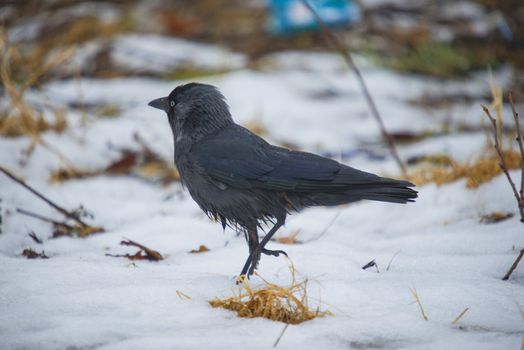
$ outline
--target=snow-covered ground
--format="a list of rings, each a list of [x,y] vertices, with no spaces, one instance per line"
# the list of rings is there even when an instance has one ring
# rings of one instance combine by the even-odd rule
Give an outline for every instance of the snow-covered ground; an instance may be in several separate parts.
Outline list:
[[[3,222],[0,244],[0,349],[258,349],[271,348],[285,325],[262,318],[251,319],[239,318],[233,312],[212,308],[207,302],[216,297],[227,297],[238,291],[234,280],[248,254],[244,238],[206,218],[179,184],[163,186],[124,176],[103,176],[54,184],[48,182],[49,174],[61,165],[57,157],[39,146],[23,166],[19,161],[29,142],[28,138],[0,139],[0,164],[18,174],[51,199],[71,210],[81,204],[95,215],[92,221],[108,231],[85,239],[64,237],[50,240],[51,226],[14,212],[19,207],[59,219],[59,214],[8,178],[0,176]],[[524,243],[523,228],[517,216],[497,224],[480,224],[480,216],[496,211],[517,213],[514,198],[503,175],[474,190],[467,190],[463,180],[440,187],[433,185],[420,186],[418,202],[405,205],[364,202],[336,208],[314,208],[290,217],[279,235],[288,235],[300,229],[298,238],[303,244],[287,245],[271,242],[270,248],[287,250],[301,278],[308,278],[310,303],[334,314],[288,327],[277,347],[283,349],[520,349],[523,341],[524,274],[522,265],[507,283],[500,280]],[[275,55],[265,71],[241,69],[223,75],[198,80],[216,84],[228,99],[235,121],[246,125],[254,120],[268,129],[267,139],[273,142],[289,142],[309,151],[338,153],[378,142],[380,136],[374,119],[370,116],[355,81],[337,56],[325,54],[288,53]],[[36,102],[45,100],[64,105],[81,99],[85,104],[115,104],[123,111],[119,117],[101,119],[89,115],[87,126],[82,125],[81,112],[69,112],[70,128],[60,135],[49,132],[43,135],[46,142],[60,149],[80,169],[101,169],[120,156],[106,145],[137,148],[132,136],[137,131],[149,146],[164,158],[172,162],[172,138],[165,116],[146,105],[149,100],[166,95],[181,82],[139,78],[105,80],[57,81],[28,96]],[[480,75],[467,82],[446,83],[399,75],[372,66],[362,60],[363,72],[390,131],[437,131],[440,123],[454,115],[453,122],[479,125],[482,117],[478,103],[452,110],[431,113],[407,102],[423,94],[456,91],[475,94],[488,90],[488,75]],[[428,153],[444,152],[462,161],[477,156],[487,140],[482,132],[435,137],[399,149],[403,158]],[[118,245],[124,236],[161,252],[166,259],[155,263],[110,257],[104,254],[135,253],[135,249]],[[288,285],[291,279],[286,258],[263,257],[258,274],[280,285]],[[349,160],[350,165],[374,172],[394,174],[398,171],[389,156],[380,162],[361,155]],[[28,260],[19,254],[27,247],[47,253],[49,260]],[[429,320],[424,320],[409,288],[415,288]],[[501,85],[511,72],[503,69],[494,76]],[[380,271],[360,268],[375,258]],[[26,234],[33,230],[44,242],[38,245]],[[203,244],[211,251],[198,254],[187,253]],[[465,308],[470,308],[456,324],[451,323]],[[251,282],[255,287],[264,283],[256,276]],[[191,297],[190,301],[179,296],[178,291]],[[520,172],[511,172],[518,182]]]

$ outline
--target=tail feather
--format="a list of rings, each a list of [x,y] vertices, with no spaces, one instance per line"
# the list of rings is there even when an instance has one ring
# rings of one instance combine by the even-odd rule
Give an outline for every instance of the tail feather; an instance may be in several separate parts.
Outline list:
[[[340,192],[327,192],[311,194],[307,197],[317,205],[331,206],[354,202],[365,199],[369,200],[396,203],[403,203],[412,202],[418,197],[417,192],[409,187],[415,187],[409,182],[383,178],[379,178],[380,180],[376,182],[355,185],[350,188]]]

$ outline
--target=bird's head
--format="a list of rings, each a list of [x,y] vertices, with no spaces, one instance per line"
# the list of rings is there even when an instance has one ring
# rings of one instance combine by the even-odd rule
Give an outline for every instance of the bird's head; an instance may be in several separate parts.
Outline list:
[[[158,98],[148,103],[149,106],[166,111],[176,142],[183,137],[188,137],[194,141],[234,123],[224,97],[215,86],[198,83],[190,83],[176,87],[167,97]]]

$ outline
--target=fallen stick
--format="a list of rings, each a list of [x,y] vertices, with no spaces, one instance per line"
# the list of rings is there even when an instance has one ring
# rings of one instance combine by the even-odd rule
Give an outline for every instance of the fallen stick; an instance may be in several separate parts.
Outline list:
[[[336,48],[343,57],[356,76],[359,84],[372,114],[378,122],[381,133],[404,177],[407,178],[407,172],[405,164],[402,161],[399,156],[395,145],[393,139],[387,130],[374,101],[369,91],[362,75],[355,63],[349,51],[344,44],[325,23],[308,0],[301,0],[304,4],[312,13],[318,23],[324,34],[335,48]]]
[[[49,205],[67,217],[75,221],[80,225],[84,227],[88,227],[88,225],[80,219],[76,213],[67,211],[67,210],[59,206],[34,189],[28,185],[22,180],[1,166],[0,167],[0,171],[10,178],[24,187],[31,192],[44,201]]]

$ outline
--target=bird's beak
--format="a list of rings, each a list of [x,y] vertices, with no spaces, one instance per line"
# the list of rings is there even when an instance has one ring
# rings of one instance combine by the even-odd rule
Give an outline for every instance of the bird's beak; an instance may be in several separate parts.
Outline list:
[[[150,106],[155,108],[160,109],[167,112],[168,108],[168,99],[167,97],[163,97],[151,101],[147,104]]]

